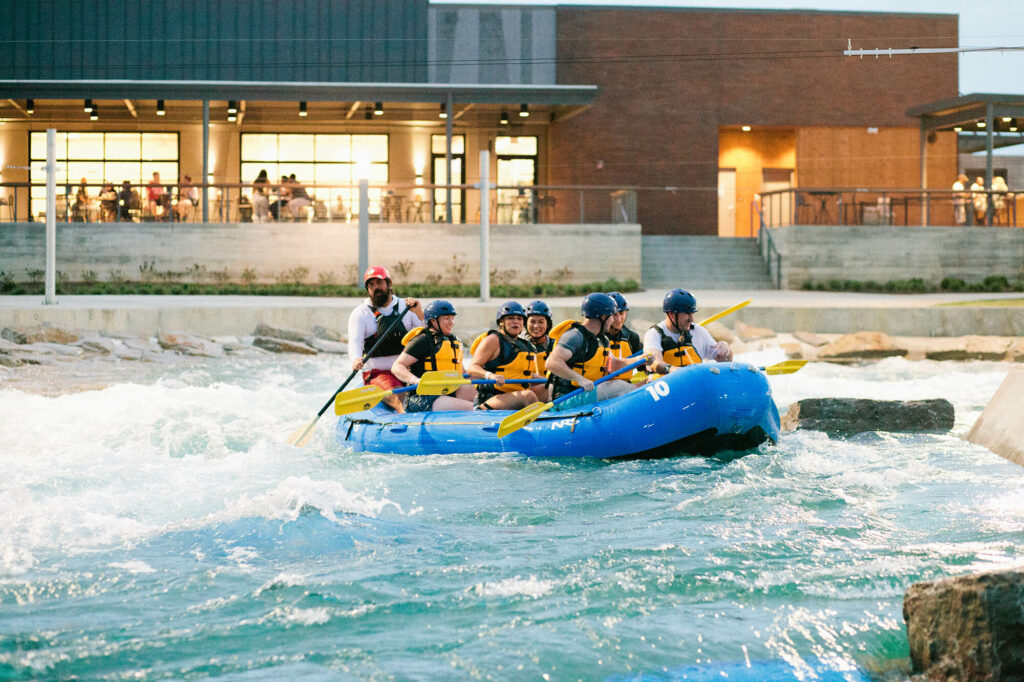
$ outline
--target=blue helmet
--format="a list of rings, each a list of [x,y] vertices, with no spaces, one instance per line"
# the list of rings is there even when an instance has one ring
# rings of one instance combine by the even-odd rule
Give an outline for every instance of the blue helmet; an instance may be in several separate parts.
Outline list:
[[[457,315],[455,307],[449,302],[445,300],[435,300],[426,306],[424,313],[424,320],[436,319],[444,315]]]
[[[500,324],[503,317],[510,316],[521,316],[525,320],[527,313],[521,304],[515,301],[508,301],[500,306],[496,314],[496,322]]]
[[[666,313],[696,313],[698,309],[696,299],[692,294],[685,290],[677,288],[670,291],[666,294],[663,303],[663,311]]]
[[[582,302],[581,311],[584,318],[600,318],[610,316],[615,314],[617,308],[615,300],[606,294],[602,293],[591,293],[586,296]]]
[[[625,298],[621,293],[616,291],[617,292],[609,292],[608,295],[615,301],[617,308],[618,312],[628,311],[629,307],[627,302]]]
[[[538,315],[544,316],[548,318],[549,322],[551,321],[551,311],[549,306],[543,300],[536,300],[528,304],[526,311],[527,316]]]

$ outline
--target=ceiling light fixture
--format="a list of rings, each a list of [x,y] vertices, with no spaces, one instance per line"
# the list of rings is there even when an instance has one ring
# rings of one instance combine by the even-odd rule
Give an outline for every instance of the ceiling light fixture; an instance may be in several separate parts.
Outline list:
[[[162,99],[157,101],[156,116],[165,116],[165,103]]]
[[[237,114],[238,110],[237,101],[229,101],[228,106],[228,114]]]
[[[743,132],[750,132],[751,130],[751,126],[749,125],[744,125],[740,127]]]
[[[89,117],[91,121],[95,121],[99,119],[98,112],[98,106],[92,106],[90,111],[90,115]]]
[[[506,111],[502,111],[500,117],[500,124],[503,125],[509,125],[509,116],[507,112]]]
[[[963,128],[960,126],[956,126],[952,129],[957,133],[962,132]]]
[[[26,114],[30,115],[34,114],[34,99],[26,99]]]
[[[91,113],[94,109],[93,103],[91,99],[84,99],[84,112]]]
[[[522,117],[529,117],[530,113],[529,112],[527,103],[522,103],[520,107],[519,116]]]
[[[986,126],[987,125],[985,121],[976,121],[978,122],[976,124],[978,128],[985,128]]]
[[[446,103],[441,103],[440,105],[439,118],[446,119],[448,115]]]
[[[379,116],[383,116],[384,110],[383,112],[383,107],[382,102],[376,102],[374,106],[374,112],[373,110],[374,115]]]
[[[307,103],[304,101],[299,101],[299,111],[298,115],[301,117],[306,117],[308,114],[307,107]]]

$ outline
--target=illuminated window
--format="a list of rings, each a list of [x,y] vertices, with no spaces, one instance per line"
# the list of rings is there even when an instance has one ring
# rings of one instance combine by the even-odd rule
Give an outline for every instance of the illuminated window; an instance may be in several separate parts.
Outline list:
[[[82,178],[87,179],[89,196],[95,197],[100,193],[102,184],[110,184],[117,188],[126,180],[136,188],[150,181],[153,171],[159,172],[164,183],[176,183],[179,177],[179,134],[175,132],[73,132],[56,134],[56,148],[58,197],[58,216],[62,211],[60,207],[67,194],[73,197]],[[44,168],[46,157],[46,132],[30,132],[30,154],[31,210],[34,217],[45,212],[46,194],[46,176]]]
[[[439,185],[465,183],[465,137],[461,135],[452,135],[452,179],[450,184],[447,178],[446,135],[431,135],[432,160],[431,175],[431,183]],[[447,198],[447,188],[434,188],[434,220],[440,222],[446,221]],[[453,223],[462,223],[465,219],[463,193],[462,189],[451,189]]]
[[[498,136],[495,141],[495,151],[497,158],[497,222],[519,224],[537,222],[538,207],[534,190],[525,188],[536,184],[538,138],[534,136]]]
[[[371,185],[387,183],[389,178],[388,159],[388,134],[292,134],[242,133],[241,138],[241,177],[243,182],[250,183],[265,169],[272,187],[279,183],[281,177],[295,174],[298,182],[306,187],[310,196],[327,204],[334,215],[358,215],[358,183],[364,176]],[[370,214],[379,214],[382,189],[370,187]],[[313,185],[343,185],[346,187],[309,187]]]

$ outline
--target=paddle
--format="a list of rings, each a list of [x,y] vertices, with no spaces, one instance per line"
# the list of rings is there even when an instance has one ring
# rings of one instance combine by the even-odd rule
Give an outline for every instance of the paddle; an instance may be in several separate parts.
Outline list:
[[[720,319],[749,305],[752,301],[752,299],[747,300],[742,302],[724,310],[698,323],[703,326]]]
[[[417,393],[421,395],[448,395],[452,393],[458,388],[464,385],[484,385],[495,384],[497,380],[477,379],[471,379],[467,376],[457,371],[430,371],[423,374],[417,388]],[[538,384],[547,383],[545,378],[534,378],[530,379],[506,380],[506,383],[517,384]]]
[[[386,391],[375,385],[371,384],[337,394],[335,398],[335,414],[339,416],[355,412],[369,410],[388,396],[413,391],[417,389],[416,385],[405,386]]]
[[[319,419],[332,403],[337,395],[342,392],[355,376],[359,370],[353,370],[340,387],[333,393],[331,397],[320,409],[312,420],[292,433],[287,442],[298,447],[304,447],[312,437],[316,425]],[[408,307],[386,330],[377,341],[362,357],[362,362],[365,363],[367,359],[371,357],[376,350],[393,329],[397,327],[408,311]]]
[[[551,402],[543,403],[534,403],[504,418],[501,422],[497,434],[499,438],[503,437],[526,426],[534,421],[544,412],[559,404],[564,402],[571,398],[584,392],[581,387],[562,396]],[[608,374],[592,382],[595,387],[601,383],[617,377],[622,374],[638,367],[647,362],[646,356],[637,361]]]
[[[766,367],[757,368],[769,375],[780,375],[793,373],[801,369],[809,361],[801,360],[788,360]],[[633,375],[630,380],[633,383],[644,383],[650,375],[643,373],[638,373]],[[667,375],[656,374],[656,379]]]

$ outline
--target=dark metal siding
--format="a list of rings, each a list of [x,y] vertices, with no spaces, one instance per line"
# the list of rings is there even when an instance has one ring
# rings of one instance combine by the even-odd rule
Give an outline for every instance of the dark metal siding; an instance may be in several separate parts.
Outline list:
[[[104,79],[352,82],[425,82],[427,78],[427,0],[165,0],[0,0],[0,79]]]

